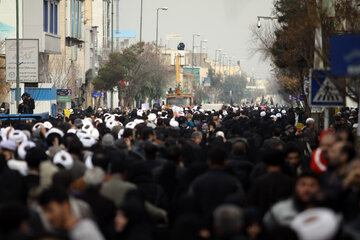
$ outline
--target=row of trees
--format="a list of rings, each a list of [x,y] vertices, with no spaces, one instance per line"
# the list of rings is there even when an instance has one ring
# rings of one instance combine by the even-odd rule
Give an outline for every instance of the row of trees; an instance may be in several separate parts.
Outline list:
[[[253,28],[254,40],[257,41],[257,50],[261,52],[265,58],[270,58],[274,67],[275,76],[282,91],[294,95],[302,94],[305,96],[307,84],[304,81],[314,66],[314,54],[317,54],[323,62],[326,68],[330,67],[329,48],[330,50],[330,36],[341,33],[360,33],[360,12],[359,8],[360,0],[333,0],[329,1],[307,0],[278,0],[274,2],[274,13],[278,18],[278,23],[275,27],[275,31],[269,27],[260,29]],[[359,95],[350,81],[335,79],[331,79],[343,89],[343,94],[348,96],[357,102]],[[316,33],[316,31],[320,25],[322,29],[322,50],[315,45],[315,39],[319,37]],[[309,104],[306,98],[304,98],[305,106],[309,112]],[[330,3],[334,3],[333,7]]]
[[[211,86],[202,88],[197,90],[195,97],[198,103],[202,102],[206,102],[208,101],[212,103],[240,103],[242,99],[246,98],[245,91],[247,83],[246,76],[244,75],[231,75],[225,76],[219,73],[215,73],[214,69],[210,68],[209,71],[208,76],[211,80]]]
[[[126,106],[132,104],[134,100],[145,102],[149,99],[156,99],[164,96],[170,81],[170,74],[166,66],[157,53],[153,44],[138,43],[120,52],[112,53],[109,55],[109,59],[99,71],[97,77],[93,80],[94,88],[100,91],[112,91],[116,86],[119,92],[119,98],[123,101]]]

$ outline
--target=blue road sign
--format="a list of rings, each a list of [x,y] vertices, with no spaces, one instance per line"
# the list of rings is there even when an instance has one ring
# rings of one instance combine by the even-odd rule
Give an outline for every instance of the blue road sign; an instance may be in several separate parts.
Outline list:
[[[71,89],[57,89],[57,95],[62,96],[66,96],[71,95]]]
[[[330,40],[331,70],[331,76],[360,76],[360,35],[341,35],[339,36],[332,36]]]
[[[113,31],[114,37],[115,38],[135,38],[136,36],[136,30],[115,30]]]
[[[91,97],[93,98],[100,97],[104,97],[104,92],[92,92]]]
[[[311,97],[311,105],[316,106],[334,107],[338,106],[342,106],[344,101],[340,90],[338,88],[328,77],[330,74],[329,72],[321,71],[314,70],[312,73],[311,86],[310,99]]]

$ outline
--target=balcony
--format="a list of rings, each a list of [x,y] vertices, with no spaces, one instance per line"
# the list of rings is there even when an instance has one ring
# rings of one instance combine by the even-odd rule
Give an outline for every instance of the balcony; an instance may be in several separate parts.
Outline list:
[[[44,50],[42,50],[46,53],[53,54],[60,54],[61,52],[61,36],[52,34],[50,33],[43,33],[43,42],[45,43]]]

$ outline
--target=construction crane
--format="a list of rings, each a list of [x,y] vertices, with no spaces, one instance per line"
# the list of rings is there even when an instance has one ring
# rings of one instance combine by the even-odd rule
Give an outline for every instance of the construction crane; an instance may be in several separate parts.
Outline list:
[[[170,89],[166,98],[166,106],[169,107],[175,106],[182,107],[192,107],[194,103],[193,96],[189,94],[182,93],[181,88],[181,83],[180,78],[182,73],[181,72],[181,56],[180,52],[176,55],[175,59],[176,79],[176,84],[175,91],[171,91],[171,89]],[[180,51],[184,50],[185,45],[181,45],[183,44],[181,42],[178,47],[179,52]]]

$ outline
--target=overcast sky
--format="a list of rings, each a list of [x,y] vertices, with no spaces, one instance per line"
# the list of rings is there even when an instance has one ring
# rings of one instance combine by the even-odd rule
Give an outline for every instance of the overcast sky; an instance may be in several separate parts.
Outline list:
[[[197,33],[202,35],[197,40],[195,45],[199,45],[199,39],[208,40],[206,44],[208,53],[213,60],[216,50],[220,48],[229,56],[235,56],[235,60],[241,60],[242,69],[249,74],[253,74],[257,78],[268,78],[270,75],[270,63],[261,61],[261,56],[251,54],[251,49],[254,45],[251,41],[252,36],[249,27],[257,23],[257,15],[270,16],[272,11],[273,4],[273,0],[164,0],[144,0],[143,21],[143,40],[148,41],[155,41],[156,37],[156,9],[159,7],[169,7],[168,11],[160,12],[159,25],[159,38],[165,43],[166,34],[181,34],[187,50],[192,48],[192,34]],[[120,17],[119,30],[136,30],[139,39],[140,0],[120,0]],[[176,48],[176,42],[171,42],[169,47]]]

